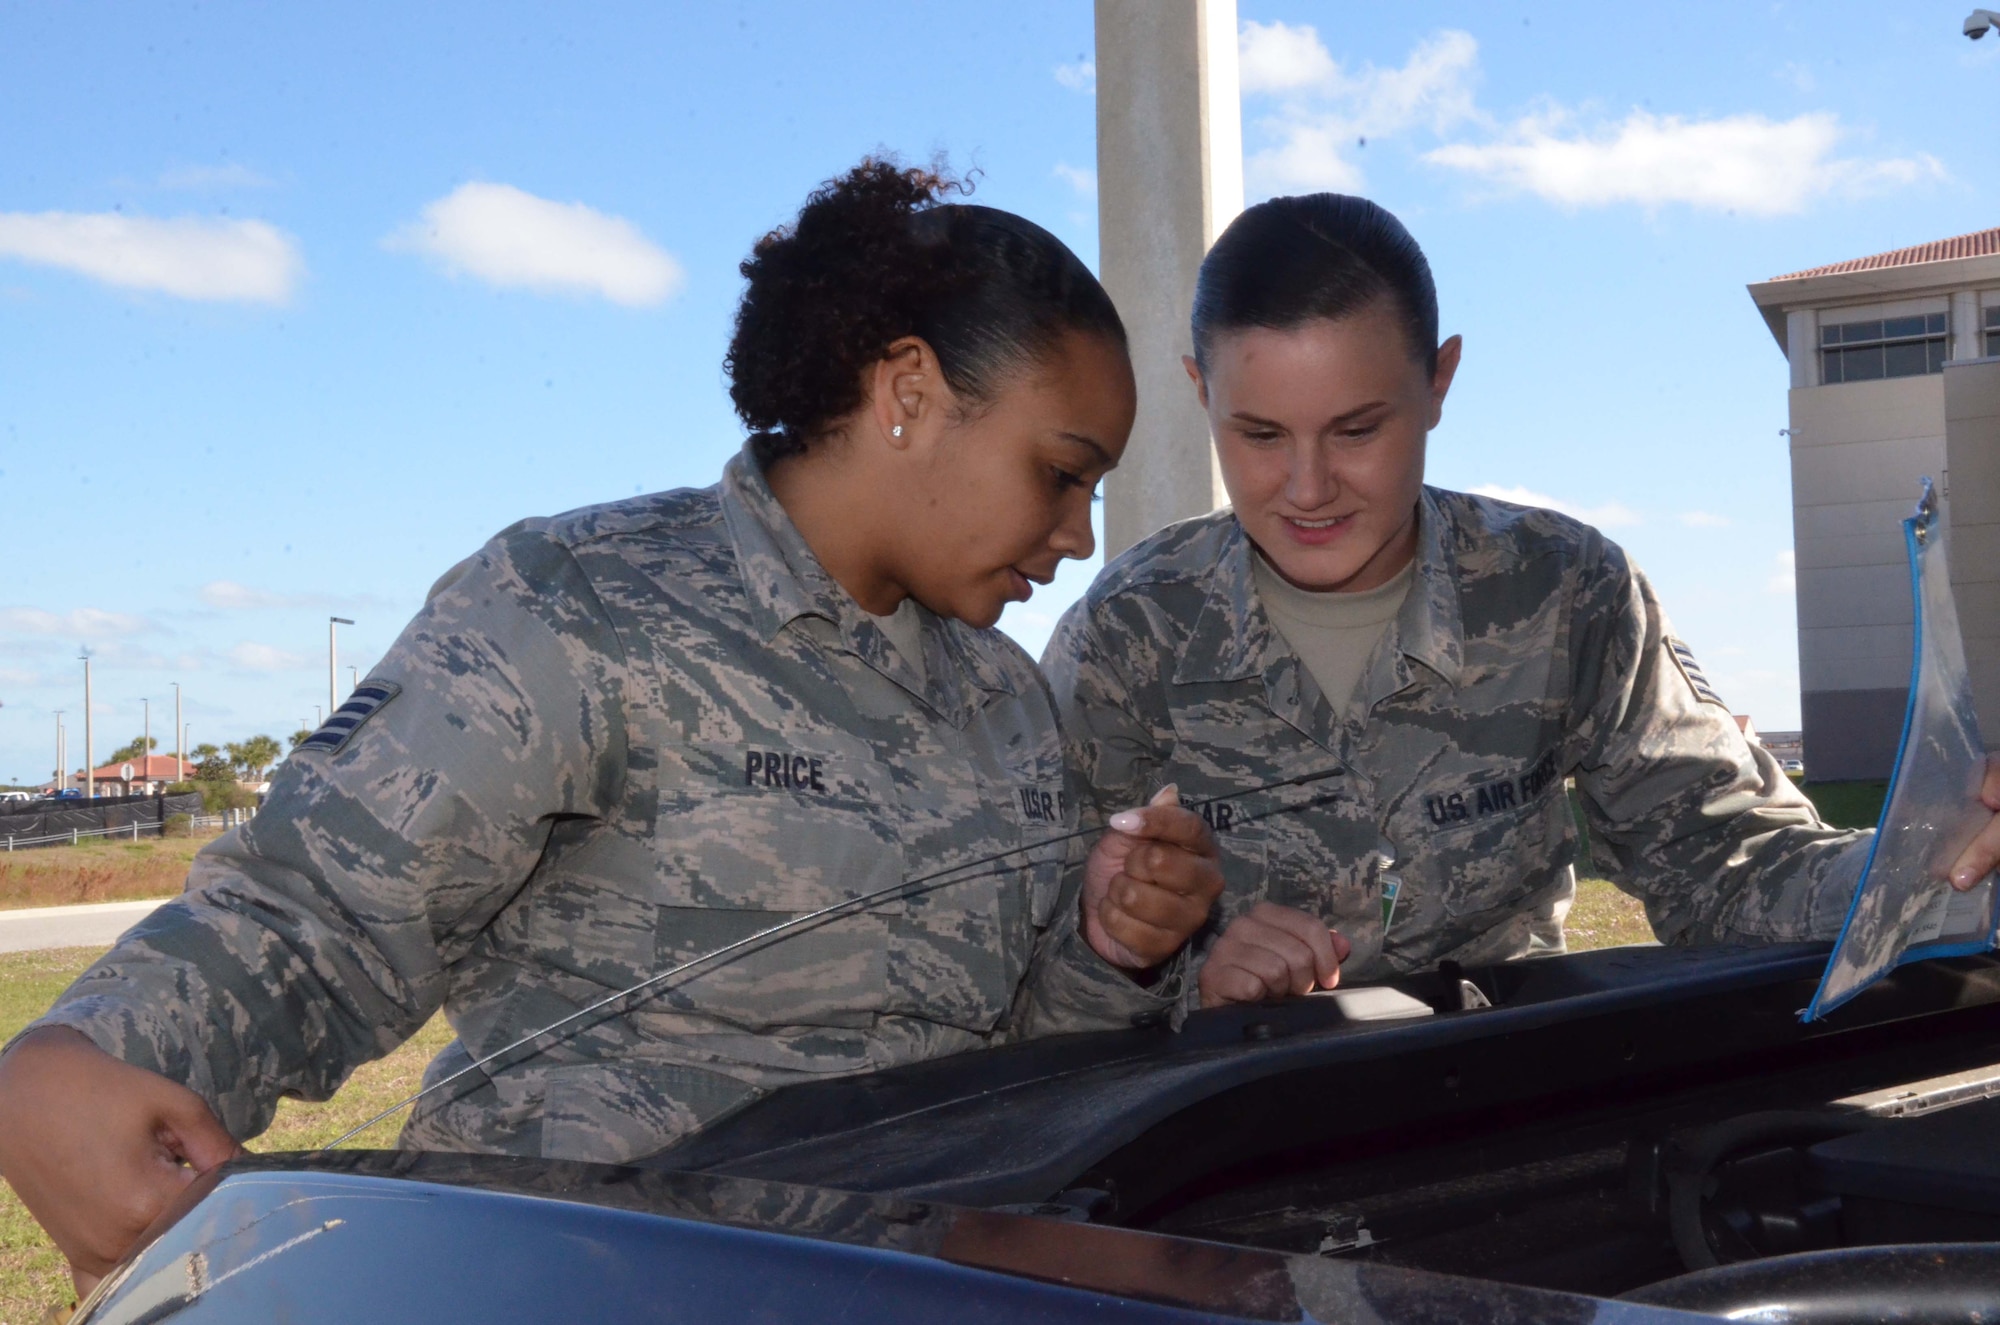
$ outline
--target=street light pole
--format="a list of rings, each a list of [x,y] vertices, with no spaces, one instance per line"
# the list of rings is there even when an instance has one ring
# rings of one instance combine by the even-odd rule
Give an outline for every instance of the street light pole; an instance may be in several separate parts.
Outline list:
[[[56,770],[52,785],[52,794],[63,789],[65,777],[64,766],[66,762],[64,744],[64,729],[62,719],[66,711],[58,710],[55,712],[56,724]]]
[[[84,665],[85,707],[85,767],[86,799],[95,799],[95,780],[94,776],[92,692],[90,657],[87,652],[79,656]]]
[[[337,624],[355,624],[353,620],[329,616],[329,696],[327,710],[330,713],[338,707],[339,702],[337,692]]]
[[[150,699],[142,697],[143,724],[140,757],[141,772],[139,782],[146,783],[150,781]]]
[[[176,783],[185,780],[183,732],[181,713],[181,683],[172,683],[175,693],[176,771]]]

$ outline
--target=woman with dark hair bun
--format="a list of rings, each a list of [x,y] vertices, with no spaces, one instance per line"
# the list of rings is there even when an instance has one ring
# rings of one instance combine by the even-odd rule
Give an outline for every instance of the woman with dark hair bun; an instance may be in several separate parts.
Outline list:
[[[1136,406],[1121,324],[1101,285],[1060,241],[1018,215],[941,200],[955,186],[941,174],[871,160],[811,195],[795,222],[756,244],[728,358],[733,401],[754,434],[714,487],[651,495],[514,525],[440,580],[424,609],[347,703],[278,771],[261,814],[200,853],[184,893],[126,936],[0,1059],[0,1168],[86,1281],[108,1269],[176,1191],[268,1126],[281,1095],[324,1100],[360,1064],[388,1053],[442,1008],[458,1035],[425,1077],[448,1086],[418,1102],[403,1145],[614,1162],[653,1154],[779,1086],[978,1048],[1010,1036],[1117,1025],[1173,1002],[1178,987],[1154,972],[1202,922],[1221,883],[1213,835],[1196,815],[1166,801],[1125,807],[1077,870],[1058,844],[1077,819],[1052,702],[1033,661],[991,626],[1067,558],[1090,555],[1092,489],[1121,456]],[[827,907],[953,866],[979,864],[959,880],[820,923],[542,1037],[537,1032],[701,954]],[[474,1065],[526,1036],[536,1049]]]
[[[1643,901],[1658,937],[1676,943],[1829,939],[1839,930],[1865,857],[1868,834],[1828,828],[1764,749],[1746,740],[1627,555],[1595,529],[1557,513],[1425,486],[1424,452],[1462,357],[1458,336],[1440,341],[1436,290],[1422,249],[1392,214],[1364,199],[1319,193],[1252,206],[1221,234],[1198,274],[1188,373],[1208,416],[1231,508],[1166,527],[1116,558],[1064,619],[1044,659],[1090,800],[1085,822],[1166,781],[1201,801],[1222,841],[1225,891],[1213,921],[1177,961],[1200,969],[1184,986],[1187,1005],[1259,1000],[1454,962],[1484,963],[1561,950],[1579,846],[1564,784],[1573,778],[1596,866]],[[1339,767],[1327,803],[1245,824],[1231,797],[1253,786]],[[1991,870],[2000,831],[1961,860],[1962,887]],[[2000,772],[1986,798],[2000,807]]]

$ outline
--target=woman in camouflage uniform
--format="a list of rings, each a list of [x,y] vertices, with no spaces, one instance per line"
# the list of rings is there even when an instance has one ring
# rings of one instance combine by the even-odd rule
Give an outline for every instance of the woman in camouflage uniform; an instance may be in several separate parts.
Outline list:
[[[1178,961],[1201,967],[1185,999],[1210,1004],[1303,993],[1339,979],[1560,951],[1578,846],[1563,784],[1573,777],[1590,831],[1594,864],[1643,901],[1656,933],[1670,943],[1833,938],[1853,894],[1868,835],[1829,828],[1763,749],[1745,740],[1627,554],[1593,528],[1556,513],[1424,486],[1424,452],[1460,360],[1460,338],[1439,339],[1436,294],[1423,252],[1391,214],[1362,199],[1323,194],[1270,200],[1246,211],[1220,237],[1199,272],[1188,372],[1208,414],[1231,508],[1162,529],[1115,559],[1065,618],[1044,658],[1087,787],[1086,822],[1167,781],[1197,800],[1221,836],[1226,887],[1214,921]],[[1287,793],[1306,808],[1283,814],[1245,789],[1331,768],[1341,775]],[[1989,830],[1954,873],[1963,888],[1992,868],[2000,830]],[[1988,802],[2000,809],[2000,775],[1988,779]]]
[[[281,769],[259,817],[201,852],[183,895],[133,930],[0,1060],[0,1168],[86,1280],[108,1268],[180,1187],[268,1125],[280,1096],[326,1099],[359,1064],[388,1053],[442,1008],[459,1037],[426,1075],[429,1082],[689,958],[796,916],[958,863],[1017,853],[945,887],[864,910],[667,986],[618,1016],[589,1018],[553,1046],[470,1072],[418,1106],[403,1144],[616,1162],[655,1152],[777,1086],[979,1048],[1005,1036],[1123,1024],[1164,997],[1135,978],[1179,947],[1221,887],[1212,836],[1197,816],[1170,803],[1130,810],[1067,880],[1063,847],[1024,851],[1076,824],[1052,702],[1034,663],[991,626],[1065,558],[1090,555],[1092,489],[1123,451],[1135,404],[1122,327],[1104,290],[1060,241],[1017,215],[939,201],[948,180],[870,161],[812,196],[795,223],[757,244],[729,355],[732,397],[754,436],[716,484],[517,523],[439,580],[424,609],[347,703]],[[1079,934],[1079,887],[1093,902],[1088,939]]]

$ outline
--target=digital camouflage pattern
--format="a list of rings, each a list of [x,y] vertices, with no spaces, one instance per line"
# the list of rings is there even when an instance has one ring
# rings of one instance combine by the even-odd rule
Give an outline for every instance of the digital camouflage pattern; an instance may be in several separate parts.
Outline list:
[[[1263,899],[1317,914],[1354,944],[1345,975],[1365,979],[1430,967],[1442,959],[1487,963],[1560,948],[1579,846],[1563,787],[1573,776],[1589,825],[1594,864],[1642,901],[1660,938],[1682,943],[1832,938],[1852,894],[1867,834],[1828,829],[1767,753],[1746,740],[1675,638],[1646,578],[1598,531],[1556,513],[1425,487],[1415,580],[1348,704],[1329,703],[1257,600],[1250,540],[1229,510],[1174,524],[1122,554],[1064,618],[1043,659],[1069,736],[1087,824],[1172,781],[1218,830],[1227,887],[1208,928],[1193,943],[1194,965],[1228,921]],[[1241,794],[1257,784],[1335,766],[1341,776],[1265,796]],[[1384,887],[1400,879],[1386,933]]]
[[[391,1051],[442,1006],[459,1036],[427,1073],[428,1082],[665,968],[790,917],[962,861],[1060,836],[1077,818],[1049,693],[1030,659],[1002,635],[923,614],[921,676],[820,566],[744,453],[716,487],[654,495],[515,525],[451,571],[363,686],[376,700],[334,720],[280,768],[259,816],[200,852],[182,898],[155,911],[71,987],[43,1022],[74,1026],[112,1054],[190,1086],[240,1139],[263,1130],[281,1095],[326,1099],[357,1065]],[[959,883],[832,922],[673,984],[629,1014],[599,1021],[521,1065],[480,1072],[422,1102],[404,1132],[405,1145],[613,1161],[649,1154],[777,1085],[976,1048],[1010,1035],[1123,1024],[1170,994],[1141,991],[1078,940],[1062,846],[988,865]]]

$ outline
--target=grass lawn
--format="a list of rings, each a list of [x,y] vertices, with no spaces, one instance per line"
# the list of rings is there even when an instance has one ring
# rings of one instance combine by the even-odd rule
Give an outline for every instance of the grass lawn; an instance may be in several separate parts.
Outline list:
[[[1887,780],[1845,782],[1805,783],[1800,788],[1814,804],[1823,819],[1831,825],[1846,828],[1872,828],[1878,823],[1888,789]]]
[[[1641,903],[1604,879],[1579,878],[1575,898],[1566,922],[1565,933],[1568,950],[1578,951],[1651,942],[1654,936]]]
[[[441,1016],[390,1057],[362,1068],[332,1100],[318,1105],[284,1100],[273,1126],[250,1146],[259,1151],[309,1149],[320,1146],[416,1090],[424,1066],[452,1036]],[[65,1263],[8,1188],[0,1184],[0,1325],[36,1325],[48,1305],[71,1298]],[[70,949],[35,953],[0,954],[0,1044],[40,1013],[99,953],[94,949]],[[393,1145],[401,1119],[390,1119],[352,1144],[382,1148]]]
[[[172,896],[181,892],[193,854],[218,834],[204,830],[189,838],[146,839],[136,842],[101,839],[84,843],[0,852],[0,909],[51,906]]]

